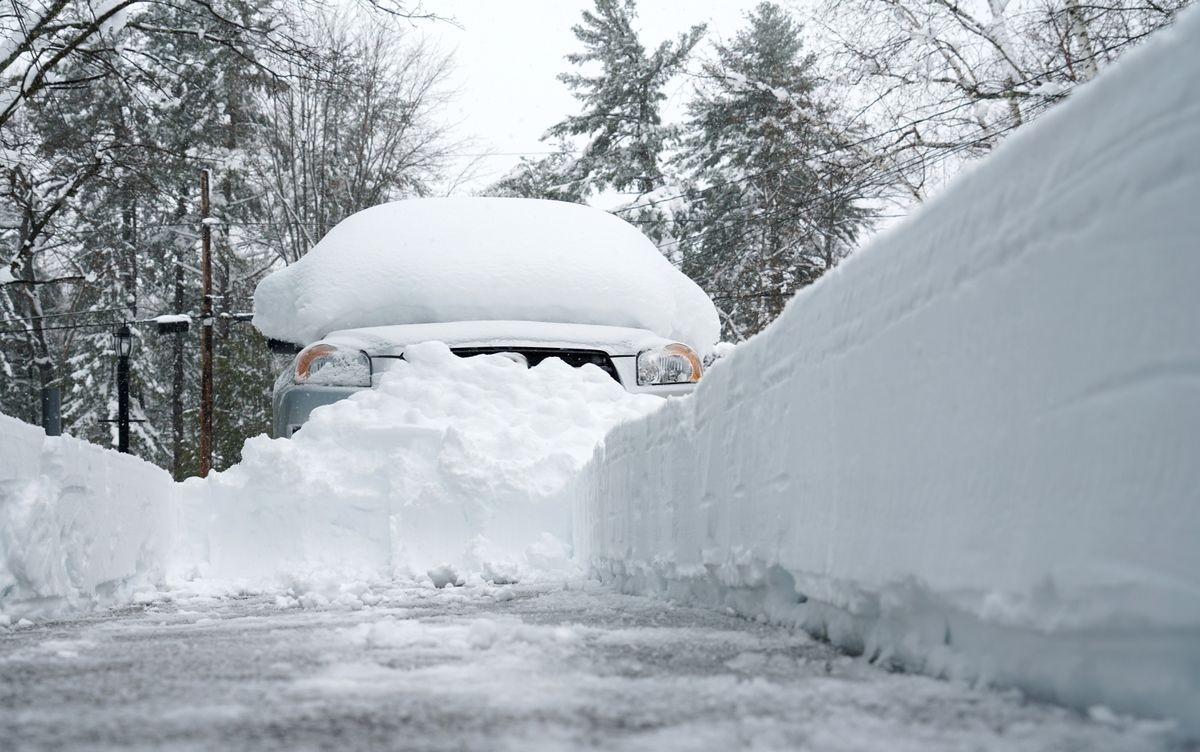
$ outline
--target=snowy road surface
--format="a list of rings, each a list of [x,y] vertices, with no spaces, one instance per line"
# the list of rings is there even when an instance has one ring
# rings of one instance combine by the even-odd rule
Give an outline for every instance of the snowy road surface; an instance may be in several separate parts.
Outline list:
[[[977,690],[932,678],[888,672],[792,631],[706,611],[613,593],[594,583],[434,589],[396,586],[357,593],[357,611],[339,605],[282,609],[289,601],[261,595],[227,598],[185,595],[106,613],[0,631],[0,749],[88,748],[309,749],[387,748],[412,750],[524,749],[1055,750],[1169,750],[1168,732],[1161,724],[1123,719],[1098,708],[1088,716],[1025,701],[1015,693]]]

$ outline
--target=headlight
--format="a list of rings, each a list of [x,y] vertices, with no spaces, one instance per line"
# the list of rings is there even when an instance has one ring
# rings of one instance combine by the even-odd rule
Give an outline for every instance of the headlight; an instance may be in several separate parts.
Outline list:
[[[640,352],[637,358],[637,377],[639,385],[655,385],[693,383],[698,381],[702,374],[702,366],[699,358],[691,348],[681,343],[674,343],[662,347]]]
[[[371,364],[369,356],[364,352],[357,350],[341,349],[329,344],[315,344],[307,347],[298,354],[295,360],[294,383],[339,386],[371,387]]]

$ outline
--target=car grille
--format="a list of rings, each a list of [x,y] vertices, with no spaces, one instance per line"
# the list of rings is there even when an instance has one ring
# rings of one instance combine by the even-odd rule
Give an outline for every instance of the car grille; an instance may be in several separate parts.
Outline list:
[[[580,367],[587,364],[598,366],[615,380],[620,381],[617,371],[609,356],[601,351],[527,347],[466,347],[464,348],[452,348],[452,352],[461,357],[469,357],[477,355],[504,353],[518,353],[525,357],[531,367],[536,365],[548,358],[558,358],[573,367]]]

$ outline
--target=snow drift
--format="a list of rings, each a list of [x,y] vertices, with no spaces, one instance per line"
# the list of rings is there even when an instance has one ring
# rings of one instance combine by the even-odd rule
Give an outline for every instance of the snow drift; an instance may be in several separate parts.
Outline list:
[[[68,610],[122,603],[158,588],[205,593],[279,591],[306,603],[358,603],[367,583],[399,578],[442,586],[480,578],[497,584],[579,575],[569,547],[574,480],[606,432],[616,423],[657,410],[666,402],[655,396],[630,394],[595,365],[575,369],[554,358],[528,369],[500,354],[461,359],[439,342],[411,346],[374,388],[315,411],[303,430],[289,440],[256,437],[246,443],[241,464],[212,476],[175,485],[166,473],[138,459],[72,438],[46,438],[40,428],[0,415],[0,626],[20,616],[44,617]]]
[[[710,371],[693,397],[612,432],[586,471],[576,521],[576,553],[602,577],[632,591],[654,592],[802,624],[844,646],[937,672],[988,678],[1076,706],[1107,704],[1122,710],[1177,718],[1193,733],[1200,728],[1200,294],[1200,15],[1195,12],[1010,141],[920,212],[795,299],[776,323]]]
[[[152,580],[162,575],[171,526],[173,482],[168,474],[147,462],[69,437],[46,437],[42,429],[0,414],[0,616],[29,613],[49,614],[98,603],[126,601],[141,580]]]
[[[281,581],[322,569],[352,579],[427,578],[441,585],[473,574],[495,581],[575,572],[569,550],[572,482],[604,434],[618,421],[646,414],[664,404],[658,397],[631,394],[595,365],[575,369],[554,358],[528,369],[499,354],[461,359],[439,342],[406,347],[405,358],[385,373],[378,386],[314,411],[308,423],[291,440],[256,437],[245,444],[242,463],[223,473],[184,485],[179,559],[195,568],[187,576],[263,582]]]
[[[531,199],[473,198],[406,199],[360,211],[335,226],[303,259],[266,277],[256,288],[254,325],[269,337],[307,344],[335,330],[372,326],[462,321],[521,320],[643,328],[706,352],[718,339],[719,325],[715,307],[699,287],[671,265],[639,230],[611,214],[576,204]]]

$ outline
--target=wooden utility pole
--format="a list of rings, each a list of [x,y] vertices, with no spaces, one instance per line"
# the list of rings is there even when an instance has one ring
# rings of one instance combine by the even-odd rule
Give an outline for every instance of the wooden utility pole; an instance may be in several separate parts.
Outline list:
[[[201,264],[202,278],[202,295],[200,303],[201,332],[200,339],[201,381],[199,447],[199,475],[205,478],[211,469],[213,449],[213,331],[214,318],[212,288],[211,229],[210,214],[209,169],[201,171],[201,202],[200,206],[202,250]]]

